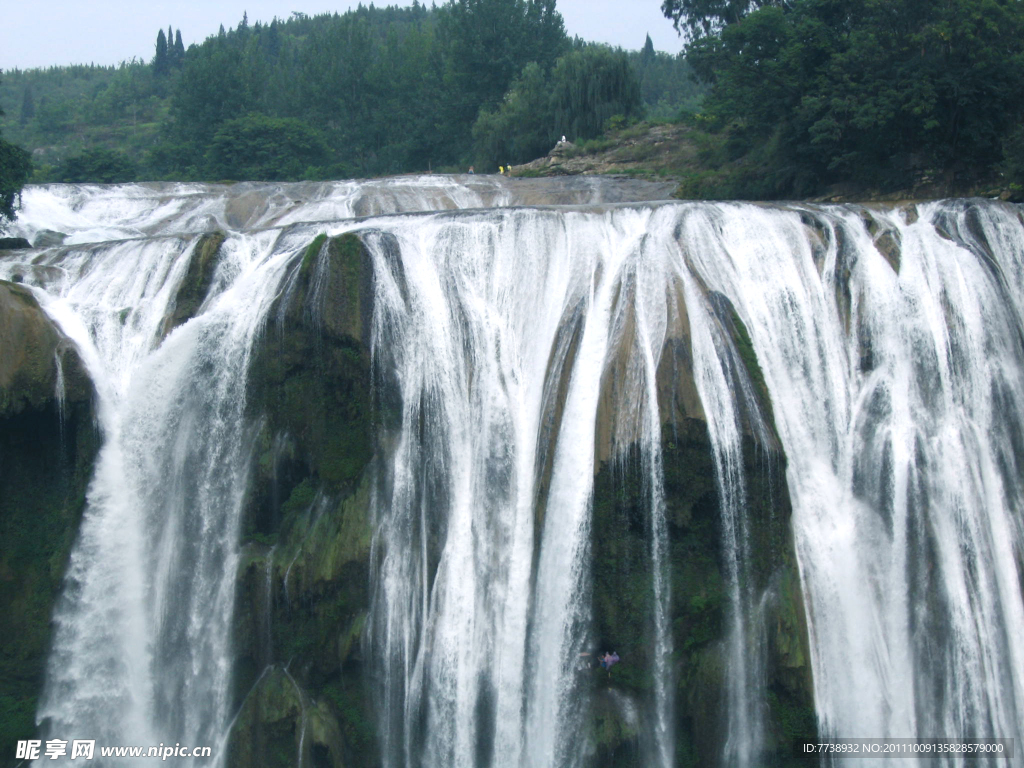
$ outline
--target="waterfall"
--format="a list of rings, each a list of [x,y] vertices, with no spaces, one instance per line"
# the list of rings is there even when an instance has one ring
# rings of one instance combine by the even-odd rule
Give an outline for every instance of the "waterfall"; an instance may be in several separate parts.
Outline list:
[[[648,468],[657,615],[655,659],[657,764],[671,765],[669,641],[666,616],[669,593],[663,570],[666,551],[660,484],[660,424],[654,378],[668,320],[662,305],[647,313],[642,304],[658,295],[659,267],[654,251],[645,265],[634,262],[646,239],[651,211],[626,209],[615,215],[518,211],[509,214],[409,220],[368,237],[378,282],[374,347],[396,373],[402,408],[388,494],[379,500],[379,566],[373,639],[384,682],[385,765],[577,765],[584,759],[578,735],[588,698],[578,659],[589,650],[589,533],[600,378],[621,349],[638,345],[624,399],[645,409],[634,418]],[[624,329],[626,315],[635,316],[631,338]]]
[[[82,247],[55,254],[45,262],[70,275],[62,289],[43,296],[46,310],[78,345],[97,389],[104,440],[58,612],[50,668],[39,712],[55,737],[95,739],[102,744],[213,743],[226,720],[231,610],[237,541],[237,522],[247,475],[248,452],[242,411],[248,348],[276,283],[260,272],[279,270],[284,258],[261,260],[277,233],[232,241],[223,267],[239,271],[237,280],[201,318],[177,330],[156,348],[172,288],[187,264],[194,240],[161,240]]]
[[[308,184],[64,186],[29,187],[15,235],[34,239],[46,230],[63,232],[65,245],[0,256],[0,277],[20,276],[78,350],[96,386],[103,441],[54,622],[52,650],[37,717],[50,737],[122,744],[224,745],[238,714],[230,692],[240,529],[255,447],[245,388],[250,358],[275,301],[296,289],[297,267],[314,236],[357,233],[373,268],[372,361],[381,432],[373,486],[369,614],[364,639],[382,762],[388,768],[463,766],[581,767],[595,764],[594,712],[616,710],[642,765],[675,766],[683,727],[679,595],[666,436],[675,427],[664,381],[668,363],[689,365],[713,468],[714,516],[725,599],[720,640],[722,733],[708,764],[754,767],[787,750],[771,707],[767,606],[776,585],[761,583],[747,453],[774,445],[783,452],[792,517],[787,522],[803,599],[817,729],[826,737],[1024,737],[1024,485],[1024,227],[1018,207],[975,200],[881,207],[660,202],[665,189],[615,181],[411,177],[391,180]],[[624,474],[636,465],[650,625],[629,628],[650,643],[644,661],[627,658],[609,676],[593,667],[599,641],[594,616],[595,476],[610,466]],[[192,318],[172,330],[167,322],[206,230],[227,233],[208,292]],[[285,658],[280,664],[302,706],[296,763],[311,761],[324,705]],[[299,552],[276,573],[273,553],[260,570],[267,634],[277,578],[286,604]],[[317,306],[329,299],[325,246],[311,274],[310,297]],[[328,498],[318,496],[317,514],[333,514]]]
[[[810,627],[817,712],[823,736],[920,737],[960,736],[1021,738],[1024,673],[1019,638],[1022,632],[1020,422],[1022,404],[1021,223],[1014,207],[955,203],[922,205],[920,210],[873,212],[875,237],[855,209],[766,209],[722,204],[692,211],[680,229],[693,261],[709,286],[729,296],[749,329],[771,395],[777,425],[789,462],[787,479],[794,506],[793,525]],[[899,244],[895,268],[891,249],[880,238]]]

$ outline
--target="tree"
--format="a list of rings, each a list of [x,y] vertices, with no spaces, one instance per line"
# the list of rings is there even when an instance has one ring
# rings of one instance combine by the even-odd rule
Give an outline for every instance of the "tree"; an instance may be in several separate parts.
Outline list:
[[[20,114],[20,124],[24,126],[35,116],[35,104],[31,86],[27,85],[24,90]]]
[[[625,52],[600,45],[591,45],[562,57],[556,64],[551,74],[551,95],[554,114],[554,127],[556,134],[570,136],[574,141],[594,138],[600,135],[611,117],[620,116],[627,119],[641,117],[643,109],[639,80]]]
[[[649,34],[647,34],[644,47],[641,52],[640,61],[641,67],[645,68],[654,62],[656,58],[656,52],[651,38]]]
[[[99,148],[89,150],[79,155],[69,157],[59,166],[56,172],[57,180],[66,183],[123,183],[133,181],[137,178],[137,167],[123,154],[112,150]]]
[[[173,50],[174,54],[173,58],[175,68],[179,69],[184,65],[185,51],[182,39],[180,28],[176,32]]]
[[[170,63],[168,51],[167,39],[161,27],[158,33],[156,44],[156,50],[153,65],[154,74],[159,77],[167,75],[170,69]]]
[[[548,75],[536,62],[527,65],[497,109],[482,110],[473,130],[477,161],[481,168],[491,167],[505,161],[526,162],[544,154],[554,145],[558,136],[564,134],[577,141],[593,138],[602,133],[610,118],[620,116],[627,119],[640,116],[643,108],[637,76],[625,52],[600,45],[590,45],[561,57]]]
[[[465,142],[479,110],[496,108],[514,80],[528,62],[536,62],[546,70],[570,47],[561,15],[555,10],[555,0],[455,0],[442,8],[440,32],[446,59],[446,81],[450,91],[449,131],[458,142]]]
[[[546,154],[556,141],[555,124],[548,76],[540,65],[530,62],[524,69],[498,108],[482,110],[473,128],[476,165],[482,170],[488,170],[506,162],[523,163]]]
[[[318,132],[302,121],[294,118],[274,118],[259,114],[250,115],[225,122],[213,137],[206,157],[212,177],[223,179],[259,181],[299,180],[311,169],[323,163],[327,155],[327,146]]]
[[[665,16],[673,21],[674,27],[690,41],[719,32],[724,26],[738,22],[751,11],[765,5],[772,5],[777,0],[662,0],[662,10]]]
[[[15,218],[23,186],[27,183],[31,170],[31,156],[24,149],[4,141],[0,135],[0,229],[3,229],[5,224]],[[4,112],[0,110],[0,117]]]
[[[833,182],[854,181],[893,189],[907,185],[926,170],[975,176],[993,173],[1003,154],[1003,140],[1024,115],[1019,95],[1024,89],[1024,5],[1016,0],[946,0],[940,3],[917,0],[793,0],[789,6],[765,6],[690,46],[688,56],[698,74],[713,84],[704,112],[728,130],[734,155],[758,153],[767,164],[773,195],[804,195]]]
[[[169,26],[167,40],[167,57],[169,70],[178,70],[183,66],[185,54],[180,29],[174,32],[172,27]]]
[[[1004,143],[1004,156],[1002,171],[1010,185],[1014,200],[1020,203],[1024,195],[1024,123],[1022,123],[1008,136]]]

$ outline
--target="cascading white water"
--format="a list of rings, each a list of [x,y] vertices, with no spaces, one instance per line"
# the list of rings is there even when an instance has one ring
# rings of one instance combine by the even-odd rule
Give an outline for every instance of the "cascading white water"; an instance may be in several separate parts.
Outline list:
[[[579,731],[587,699],[577,659],[589,648],[589,523],[595,465],[596,422],[601,375],[624,341],[641,347],[624,396],[646,409],[636,419],[648,463],[658,610],[656,763],[671,765],[670,687],[664,530],[660,470],[660,427],[654,377],[668,324],[663,302],[648,314],[642,304],[657,299],[663,275],[654,252],[648,265],[634,263],[648,230],[651,210],[620,210],[615,215],[526,211],[388,222],[387,237],[397,239],[397,251],[383,235],[368,236],[378,282],[374,347],[396,371],[404,412],[391,468],[390,496],[379,500],[379,568],[373,641],[384,676],[385,765],[491,765],[572,766],[585,760]],[[636,314],[636,338],[622,339],[622,314]],[[551,455],[549,475],[544,479],[538,449]],[[633,293],[620,290],[627,280],[638,285]]]
[[[739,371],[741,366],[716,317],[715,307],[699,289],[689,267],[680,259],[680,267],[689,321],[691,326],[695,382],[704,408],[713,448],[722,525],[723,557],[727,585],[730,593],[727,684],[728,740],[724,746],[723,765],[744,767],[759,765],[764,735],[763,711],[765,696],[761,667],[763,663],[755,601],[761,596],[754,595],[745,571],[750,553],[748,535],[746,490],[743,463],[739,402],[744,398],[749,404],[755,400],[748,378]],[[749,409],[755,416],[755,427],[762,445],[768,441],[767,428],[759,418],[756,409]]]
[[[729,296],[749,329],[772,397],[777,426],[789,461],[787,477],[794,508],[793,522],[810,627],[817,710],[823,735],[847,737],[996,737],[1021,739],[1024,669],[1019,639],[1024,630],[1021,591],[1021,426],[1022,388],[1021,261],[1024,230],[1014,207],[930,204],[913,224],[897,213],[874,214],[902,243],[898,275],[879,251],[855,211],[807,209],[824,238],[823,244],[801,220],[800,212],[725,205],[699,208],[683,219],[680,237],[708,286]],[[992,253],[971,242],[971,219],[987,234]]]
[[[230,642],[239,514],[245,491],[250,447],[244,422],[244,384],[250,348],[288,264],[321,228],[290,223],[305,220],[342,220],[361,213],[509,204],[539,193],[533,187],[483,179],[466,186],[441,179],[408,179],[361,184],[210,187],[199,185],[138,185],[111,188],[54,186],[28,189],[16,234],[32,238],[41,231],[63,231],[65,246],[31,254],[31,261],[6,259],[0,274],[34,284],[44,308],[78,345],[99,394],[99,416],[105,437],[58,613],[47,687],[39,713],[53,737],[94,739],[104,745],[173,743],[223,745],[228,713]],[[172,297],[184,276],[196,238],[188,233],[231,224],[251,232],[230,234],[202,314],[161,341]],[[554,191],[565,203],[602,202],[619,194],[614,186],[573,181]],[[146,238],[91,245],[92,240],[142,236]],[[529,556],[515,566],[529,577]],[[333,224],[332,234],[352,226]]]
[[[249,468],[243,416],[245,371],[252,338],[271,299],[287,250],[273,257],[276,231],[229,240],[222,268],[237,275],[200,318],[177,330],[157,347],[170,296],[185,269],[194,241],[165,239],[77,248],[44,256],[40,263],[60,269],[66,277],[47,292],[39,292],[46,310],[78,345],[97,388],[104,440],[58,613],[47,685],[39,712],[55,738],[96,740],[101,744],[155,745],[161,743],[214,744],[227,718],[229,646],[238,521]]]
[[[641,719],[648,765],[674,762],[674,690],[661,430],[656,374],[669,329],[686,313],[696,382],[713,446],[730,604],[727,738],[722,764],[756,766],[764,746],[764,686],[755,595],[743,574],[748,553],[739,410],[754,413],[753,430],[768,439],[715,297],[725,297],[749,332],[770,395],[777,433],[787,456],[793,530],[809,624],[816,704],[822,735],[852,737],[1024,736],[1021,461],[1024,456],[1024,227],[1014,206],[925,204],[914,213],[874,211],[875,223],[900,245],[898,274],[853,208],[682,203],[391,216],[398,212],[543,203],[544,182],[403,180],[332,185],[55,187],[29,189],[18,236],[60,230],[72,245],[0,260],[0,276],[23,275],[51,316],[78,345],[97,387],[104,441],[60,607],[42,716],[59,738],[94,738],[107,744],[223,743],[227,723],[237,529],[249,458],[244,382],[251,345],[291,263],[317,233],[359,229],[375,263],[375,365],[393,377],[402,403],[377,509],[370,644],[382,682],[380,739],[386,766],[574,766],[588,763],[588,685],[577,660],[591,648],[589,546],[600,383],[609,366],[626,358],[615,447],[640,446],[645,477],[654,609],[651,717]],[[164,320],[199,231],[216,225],[230,230],[213,288],[201,314],[160,341]],[[558,187],[548,203],[614,203],[614,183]],[[97,237],[141,238],[87,246]]]

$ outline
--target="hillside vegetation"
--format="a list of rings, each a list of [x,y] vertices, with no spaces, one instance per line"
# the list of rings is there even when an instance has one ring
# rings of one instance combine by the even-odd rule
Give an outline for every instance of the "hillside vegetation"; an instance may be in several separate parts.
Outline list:
[[[651,46],[629,53],[568,38],[554,0],[460,0],[437,7],[360,7],[344,14],[313,16],[293,13],[289,19],[250,24],[248,19],[185,50],[178,31],[158,32],[153,60],[126,62],[117,67],[82,66],[6,72],[0,85],[0,105],[8,113],[2,128],[9,139],[33,153],[34,181],[223,180],[287,180],[342,178],[437,170],[497,170],[497,165],[528,160],[546,151],[562,132],[584,140],[600,134],[608,116],[675,118],[684,108],[696,109],[702,91],[682,58],[655,52]],[[510,89],[526,77],[558,84],[560,103],[508,131],[493,116],[506,115]],[[543,141],[523,144],[518,131],[541,137]]]
[[[5,139],[32,152],[32,181],[113,182],[136,180],[287,180],[348,178],[426,171],[495,172],[499,166],[524,166],[519,173],[622,173],[679,180],[681,197],[753,199],[803,198],[832,199],[993,194],[1020,200],[1024,177],[1024,2],[1012,0],[662,0],[663,11],[680,29],[686,52],[676,56],[655,52],[649,38],[643,49],[629,52],[568,38],[554,0],[451,0],[441,6],[359,7],[351,12],[250,24],[248,19],[185,50],[178,30],[159,31],[152,61],[7,72],[0,84]],[[0,198],[10,209],[19,184],[5,169]],[[25,155],[7,152],[8,168],[26,175]],[[546,157],[563,135],[572,145]]]
[[[931,187],[943,194],[1009,186],[1019,196],[1024,175],[1024,4],[1016,0],[768,0],[665,0],[664,7],[690,39],[687,60],[712,87],[703,107],[700,125],[719,137],[714,161],[724,173],[693,181],[692,194],[744,198],[807,197],[838,187],[880,191]]]

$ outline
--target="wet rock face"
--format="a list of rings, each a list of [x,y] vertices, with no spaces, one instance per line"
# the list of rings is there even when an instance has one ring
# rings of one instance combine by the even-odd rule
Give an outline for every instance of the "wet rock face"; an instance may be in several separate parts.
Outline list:
[[[675,703],[676,763],[681,766],[720,766],[727,737],[727,640],[730,630],[730,596],[723,530],[711,444],[706,423],[696,418],[663,426],[663,452],[669,545],[670,615]],[[593,586],[594,640],[599,651],[614,650],[623,658],[610,675],[595,669],[592,674],[596,695],[590,726],[596,748],[593,765],[640,766],[645,764],[637,728],[630,726],[630,717],[653,718],[652,652],[654,644],[651,550],[645,473],[638,450],[632,449],[619,459],[604,463],[595,480],[593,530]],[[816,730],[806,624],[789,523],[790,507],[785,482],[785,458],[760,446],[748,435],[743,442],[743,459],[748,503],[751,561],[745,574],[765,611],[758,630],[763,636],[766,718],[765,760],[785,766],[794,739],[812,735]],[[609,707],[614,698],[630,702],[630,707]]]
[[[94,419],[94,390],[73,344],[53,325],[40,308],[32,293],[22,286],[0,280],[0,609],[4,628],[0,645],[0,764],[13,763],[16,740],[34,738],[36,700],[41,690],[51,630],[50,619],[77,531],[100,438]]]
[[[713,445],[695,387],[689,328],[681,320],[669,335],[658,372],[659,407],[664,417],[661,439],[668,540],[672,673],[675,686],[675,741],[678,766],[723,766],[728,730],[728,641],[732,627],[726,526],[716,481]],[[750,380],[752,396],[739,402],[743,430],[742,451],[748,553],[738,578],[762,607],[754,629],[757,652],[763,659],[763,685],[752,693],[765,702],[765,764],[788,765],[793,740],[813,735],[816,729],[806,622],[790,526],[791,506],[785,481],[786,460],[775,432],[770,400],[746,329],[724,297],[711,297],[718,302],[718,315]],[[594,766],[645,766],[646,752],[634,720],[649,722],[654,716],[653,650],[655,646],[652,552],[648,472],[638,443],[607,449],[599,441],[599,467],[594,486],[592,545],[593,635],[598,651],[615,650],[623,660],[609,675],[597,669],[592,673],[594,694],[589,723]],[[598,434],[629,434],[602,421],[624,418],[618,410],[599,411]],[[614,387],[614,375],[608,375],[602,388]]]
[[[18,237],[0,237],[0,250],[14,250],[27,249],[32,247],[31,243],[24,238]]]
[[[243,560],[239,576],[235,637],[236,647],[235,695],[240,709],[229,747],[230,766],[240,768],[310,764],[318,766],[374,766],[377,747],[372,701],[363,670],[362,637],[369,605],[370,519],[370,464],[374,451],[370,391],[369,323],[372,301],[369,258],[357,237],[350,235],[337,238],[317,237],[294,268],[258,342],[250,368],[249,404],[258,446],[250,500],[243,525]]]
[[[186,275],[178,289],[172,305],[173,309],[165,321],[163,332],[164,337],[171,331],[196,315],[199,311],[208,294],[219,259],[221,246],[227,237],[223,232],[219,231],[205,234],[200,237],[193,250]]]

